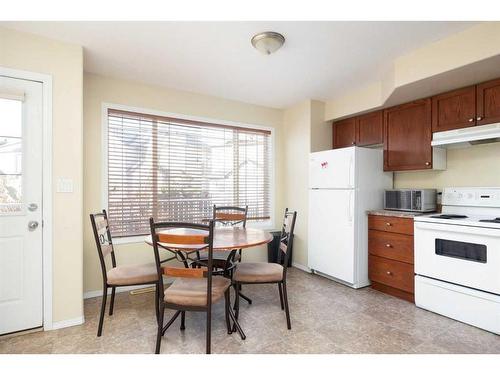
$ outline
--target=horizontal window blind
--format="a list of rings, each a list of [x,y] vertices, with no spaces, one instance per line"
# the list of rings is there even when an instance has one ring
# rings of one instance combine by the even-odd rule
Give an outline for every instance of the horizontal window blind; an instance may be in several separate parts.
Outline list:
[[[149,234],[149,219],[173,221],[198,222],[212,217],[213,204],[222,205],[249,206],[248,220],[265,220],[270,218],[270,131],[178,119],[108,109],[108,215],[113,236],[120,237]]]

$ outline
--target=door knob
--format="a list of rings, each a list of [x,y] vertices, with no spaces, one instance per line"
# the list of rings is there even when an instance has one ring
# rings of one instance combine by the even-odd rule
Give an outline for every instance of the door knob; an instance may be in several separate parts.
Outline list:
[[[385,245],[387,248],[391,248],[392,246],[392,245],[388,243]]]
[[[468,122],[473,122],[474,120],[475,119],[472,118],[468,119]]]
[[[30,221],[28,224],[28,228],[30,231],[34,231],[38,226],[40,224],[36,221]]]
[[[478,116],[476,120],[479,121],[483,119],[480,115],[479,118]]]
[[[386,275],[392,275],[392,272],[390,271],[385,272],[388,274]]]

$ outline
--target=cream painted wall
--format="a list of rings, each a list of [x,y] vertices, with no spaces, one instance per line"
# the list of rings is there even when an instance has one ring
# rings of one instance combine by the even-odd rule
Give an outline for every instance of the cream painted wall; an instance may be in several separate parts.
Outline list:
[[[283,140],[284,144],[284,160],[285,166],[284,170],[283,183],[284,202],[285,206],[298,212],[294,238],[293,263],[306,267],[308,263],[307,243],[308,239],[308,190],[309,156],[310,152],[330,149],[332,140],[332,128],[330,123],[324,121],[324,103],[319,101],[307,100],[290,107],[284,111],[283,124],[285,136]]]
[[[278,227],[284,210],[281,180],[283,166],[282,147],[282,111],[218,98],[146,85],[139,83],[109,78],[91,74],[84,74],[84,215],[84,292],[100,290],[102,286],[102,278],[88,214],[102,210],[101,193],[101,159],[101,111],[103,102],[187,115],[273,127],[275,131],[275,149],[276,187],[274,192],[276,199],[275,205],[276,227]],[[154,261],[151,248],[143,243],[116,245],[117,261],[120,265]],[[266,247],[245,250],[242,260],[266,261],[267,257]]]
[[[380,81],[370,82],[364,86],[337,96],[333,99],[326,101],[325,120],[330,120],[368,111],[384,106],[388,101],[392,105],[449,90],[496,77],[500,75],[500,67],[497,60],[492,58],[500,54],[500,22],[485,22],[458,33],[429,44],[410,52],[395,59],[390,69],[385,73]],[[476,63],[478,69],[466,69]],[[415,96],[408,98],[408,91]]]
[[[449,187],[472,186],[500,187],[500,143],[492,143],[494,144],[477,145],[466,148],[456,149],[449,149],[447,153],[447,169],[443,171],[431,171],[403,172],[395,173],[394,183],[396,188],[438,188]]]
[[[305,266],[308,264],[307,254],[308,222],[308,173],[309,167],[308,163],[311,143],[311,102],[308,100],[297,104],[289,108],[284,111],[283,122],[285,131],[284,148],[284,159],[285,161],[283,183],[284,205],[290,209],[298,211],[295,229],[293,256],[293,262]]]
[[[310,106],[311,104],[311,130],[310,128],[311,137],[310,142],[311,140],[310,151],[312,152],[321,151],[331,149],[332,145],[332,127],[331,122],[325,122],[324,119],[325,103],[323,102],[312,100]]]
[[[71,178],[74,183],[74,193],[53,193],[53,321],[58,322],[83,317],[82,284],[82,144],[82,83],[83,61],[82,50],[80,46],[62,43],[25,33],[0,28],[0,66],[51,75],[53,80],[53,186],[56,186],[56,178],[60,177]]]

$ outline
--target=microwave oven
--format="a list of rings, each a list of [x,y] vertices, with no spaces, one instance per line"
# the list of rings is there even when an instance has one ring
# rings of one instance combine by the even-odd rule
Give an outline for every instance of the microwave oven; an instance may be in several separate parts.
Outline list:
[[[431,212],[436,210],[436,205],[437,189],[392,189],[390,190],[385,190],[384,197],[384,209],[391,210],[409,211],[416,212]]]

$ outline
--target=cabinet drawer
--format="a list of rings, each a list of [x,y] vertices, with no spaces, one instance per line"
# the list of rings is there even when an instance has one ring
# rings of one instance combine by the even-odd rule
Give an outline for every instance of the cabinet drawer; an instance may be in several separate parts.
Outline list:
[[[369,254],[413,264],[414,262],[414,237],[409,235],[388,232],[384,232],[371,229],[373,230],[369,230],[368,243]]]
[[[383,284],[405,291],[410,293],[414,293],[414,267],[410,264],[384,258],[378,257],[373,255],[369,255],[369,278],[374,281]]]
[[[369,229],[373,229],[382,231],[387,232],[400,233],[402,234],[413,235],[413,218],[404,218],[389,216],[373,215],[369,215],[368,222]]]

